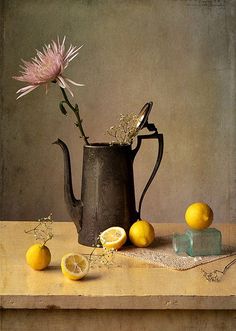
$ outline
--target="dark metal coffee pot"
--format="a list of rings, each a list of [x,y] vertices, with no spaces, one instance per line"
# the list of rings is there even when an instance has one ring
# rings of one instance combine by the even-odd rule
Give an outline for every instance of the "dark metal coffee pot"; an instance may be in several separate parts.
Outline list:
[[[159,167],[163,153],[163,135],[159,134],[154,124],[148,124],[148,116],[152,107],[152,102],[148,102],[142,109],[139,114],[140,121],[137,126],[137,133],[145,127],[152,133],[145,135],[137,135],[137,145],[133,150],[130,145],[126,145],[103,143],[94,143],[90,145],[85,145],[83,149],[83,164],[82,177],[81,200],[77,200],[74,195],[72,185],[70,157],[68,149],[65,143],[59,139],[55,142],[62,148],[64,156],[64,192],[67,208],[70,215],[76,226],[79,237],[79,243],[89,246],[96,244],[99,234],[106,229],[112,226],[119,226],[124,228],[127,232],[132,224],[141,217],[141,207],[144,196],[154,177]],[[133,167],[133,162],[143,139],[158,139],[158,150],[156,162],[154,168],[141,196],[137,212],[135,205],[135,197]]]

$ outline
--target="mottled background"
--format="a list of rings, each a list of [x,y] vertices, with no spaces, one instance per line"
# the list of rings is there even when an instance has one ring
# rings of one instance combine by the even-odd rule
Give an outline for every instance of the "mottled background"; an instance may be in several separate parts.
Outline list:
[[[0,56],[1,102],[0,219],[36,219],[52,212],[56,220],[65,220],[69,218],[65,207],[63,195],[63,159],[60,149],[51,143],[59,137],[67,142],[71,152],[75,192],[79,195],[81,182],[82,144],[72,116],[64,117],[57,108],[61,98],[60,90],[52,85],[46,97],[43,87],[38,89],[20,100],[16,101],[15,91],[24,85],[11,79],[12,75],[17,74],[21,58],[28,59],[35,55],[35,50],[59,36],[67,35],[67,44],[85,45],[67,71],[69,77],[86,85],[81,88],[74,87],[75,99],[80,105],[85,128],[93,141],[109,140],[103,133],[119,119],[119,113],[138,112],[146,101],[153,100],[154,106],[150,118],[164,135],[165,141],[164,157],[159,171],[143,202],[143,217],[155,222],[168,222],[182,221],[186,206],[195,201],[205,201],[213,207],[216,221],[231,222],[236,220],[236,174],[235,77],[235,1],[211,0],[129,0],[112,1],[100,0],[50,0],[1,0],[1,39]],[[136,197],[137,201],[153,167],[157,147],[155,142],[148,141],[143,146],[135,162]]]

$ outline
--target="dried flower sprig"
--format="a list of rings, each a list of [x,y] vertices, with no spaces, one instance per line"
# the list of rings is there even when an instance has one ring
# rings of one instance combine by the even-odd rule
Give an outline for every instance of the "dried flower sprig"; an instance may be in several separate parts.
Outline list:
[[[223,271],[217,269],[210,272],[206,272],[205,270],[201,269],[202,272],[204,277],[210,282],[217,282],[221,281],[222,278],[228,269],[235,263],[236,263],[236,259],[234,259],[224,267]]]
[[[116,250],[114,249],[108,249],[102,246],[100,239],[100,237],[98,237],[96,243],[90,254],[85,254],[83,255],[87,256],[90,264],[90,268],[92,269],[97,267],[100,268],[103,266],[110,267],[114,264],[113,263],[114,254]],[[102,248],[102,252],[95,254],[95,252],[98,248]]]
[[[121,145],[130,144],[132,144],[134,138],[137,134],[138,133],[138,129],[137,129],[139,121],[139,117],[135,114],[134,113],[130,113],[125,115],[124,114],[120,114],[119,124],[110,127],[106,132],[107,134],[111,136],[116,139],[111,143],[117,143]]]
[[[46,217],[38,219],[38,224],[32,229],[23,231],[26,233],[31,233],[33,232],[35,239],[41,241],[42,245],[45,245],[47,241],[51,240],[53,238],[53,234],[52,225],[53,224],[52,213],[47,217]]]

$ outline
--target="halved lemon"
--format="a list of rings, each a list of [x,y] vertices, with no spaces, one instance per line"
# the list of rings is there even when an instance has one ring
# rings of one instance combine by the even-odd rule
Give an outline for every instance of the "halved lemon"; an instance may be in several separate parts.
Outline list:
[[[117,250],[121,248],[125,243],[127,239],[127,236],[125,230],[121,227],[110,227],[101,233],[99,237],[102,245],[106,248],[109,249],[115,249]]]
[[[61,268],[63,275],[72,280],[78,280],[84,277],[88,273],[89,267],[89,263],[88,259],[84,256],[79,254],[74,253],[70,253],[63,256],[61,262]]]

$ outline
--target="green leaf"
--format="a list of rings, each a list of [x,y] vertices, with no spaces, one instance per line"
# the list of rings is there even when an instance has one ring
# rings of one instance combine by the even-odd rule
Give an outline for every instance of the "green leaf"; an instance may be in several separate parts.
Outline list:
[[[59,104],[60,111],[65,115],[67,115],[67,112],[63,104],[67,102],[64,101],[61,101]]]

